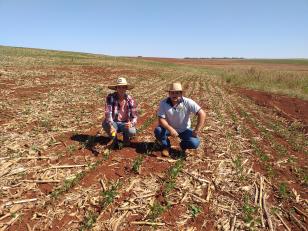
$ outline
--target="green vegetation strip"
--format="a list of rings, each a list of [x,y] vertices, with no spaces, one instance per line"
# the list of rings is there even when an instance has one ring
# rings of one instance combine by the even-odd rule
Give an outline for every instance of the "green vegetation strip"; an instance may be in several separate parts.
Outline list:
[[[308,75],[306,72],[294,71],[267,70],[251,68],[247,70],[243,69],[236,69],[219,72],[219,77],[226,83],[236,86],[254,89],[268,92],[275,93],[283,94],[303,99],[308,99]]]
[[[109,206],[113,202],[115,198],[118,194],[118,190],[122,185],[123,184],[119,181],[117,181],[117,182],[111,185],[108,190],[104,191],[104,190],[100,192],[101,197],[98,203],[98,207],[97,211],[89,211],[87,215],[85,217],[79,228],[80,231],[87,230],[91,229],[96,222],[97,219],[100,213]]]
[[[175,164],[168,169],[167,176],[164,182],[163,183],[163,195],[166,200],[169,193],[175,188],[176,184],[176,178],[182,169],[184,164],[183,159],[179,159]],[[155,201],[151,207],[150,210],[151,210],[147,218],[151,220],[151,221],[155,221],[166,209],[170,208],[168,201],[166,205],[159,201]]]
[[[73,187],[85,176],[85,172],[79,172],[81,173],[77,173],[72,179],[65,180],[63,185],[61,187],[57,188],[51,193],[51,197],[53,198],[57,198],[60,195],[68,191],[69,191],[69,189]]]
[[[70,189],[76,185],[83,179],[87,172],[95,169],[102,161],[97,161],[93,164],[89,163],[88,165],[89,169],[88,171],[83,171],[76,174],[71,178],[64,181],[63,185],[57,188],[53,191],[51,193],[51,197],[55,199],[62,194],[69,191]]]

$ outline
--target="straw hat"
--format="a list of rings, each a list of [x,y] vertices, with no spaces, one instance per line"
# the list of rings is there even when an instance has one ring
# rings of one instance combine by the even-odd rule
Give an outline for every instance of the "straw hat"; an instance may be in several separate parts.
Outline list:
[[[180,82],[175,82],[173,83],[172,83],[168,85],[168,89],[166,91],[170,92],[171,91],[183,91],[183,90],[182,86]]]
[[[117,83],[113,85],[109,85],[108,88],[114,90],[118,89],[117,88],[117,86],[127,86],[127,90],[129,90],[135,87],[133,85],[129,85],[127,82],[126,78],[122,77],[119,77],[116,82]]]

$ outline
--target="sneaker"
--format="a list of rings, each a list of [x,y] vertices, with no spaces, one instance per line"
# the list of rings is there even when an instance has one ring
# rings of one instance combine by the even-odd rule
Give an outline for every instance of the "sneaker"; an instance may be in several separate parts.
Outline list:
[[[166,157],[170,157],[169,149],[168,148],[164,148],[162,151],[162,156]]]

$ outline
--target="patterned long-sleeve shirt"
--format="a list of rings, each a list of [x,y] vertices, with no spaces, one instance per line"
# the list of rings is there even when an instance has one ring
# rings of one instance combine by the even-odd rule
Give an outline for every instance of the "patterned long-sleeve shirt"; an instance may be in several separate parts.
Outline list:
[[[108,123],[112,123],[113,121],[118,122],[118,117],[120,105],[118,96],[116,92],[109,94],[106,99],[105,110],[105,119]],[[125,95],[125,100],[127,101],[128,111],[127,109],[128,114],[127,119],[128,117],[129,122],[131,122],[132,126],[136,126],[137,120],[137,106],[135,101],[130,95],[126,94]]]

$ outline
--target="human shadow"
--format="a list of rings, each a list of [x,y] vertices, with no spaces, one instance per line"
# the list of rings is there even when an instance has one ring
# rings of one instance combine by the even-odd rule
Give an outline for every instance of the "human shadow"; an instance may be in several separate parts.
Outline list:
[[[70,137],[72,141],[73,140],[79,142],[84,148],[90,151],[96,156],[100,153],[99,152],[96,147],[96,145],[100,145],[105,146],[110,143],[111,139],[110,137],[94,135],[80,134],[75,134]],[[135,149],[137,153],[150,156],[157,157],[157,152],[158,152],[162,151],[162,147],[156,142],[149,141],[146,141],[142,142],[132,142],[130,146],[130,147]],[[175,159],[186,158],[185,153],[184,153],[179,150],[172,148],[170,150],[170,158]],[[117,142],[113,142],[110,146],[111,149],[119,149],[123,148],[123,145],[121,141],[115,141]]]
[[[100,153],[96,150],[95,146],[98,144],[103,145],[107,145],[107,144],[110,140],[110,138],[108,137],[95,135],[79,134],[75,134],[70,137],[72,141],[73,140],[79,142],[84,148],[90,151],[96,156]]]
[[[149,156],[154,156],[154,152],[160,151],[161,149],[161,148],[157,143],[153,142],[149,142],[145,141],[146,142],[142,142],[132,143],[132,148],[135,148],[136,152],[140,154],[151,155]]]
[[[137,153],[155,157],[157,157],[157,152],[161,152],[162,150],[162,146],[156,142],[148,142],[144,141],[146,142],[142,142],[134,143],[132,146],[133,149],[134,147]],[[170,158],[175,159],[181,159],[186,158],[186,156],[185,152],[182,151],[174,148],[170,148],[169,153],[170,151]],[[158,155],[160,155],[159,153]]]
[[[185,160],[187,156],[187,154],[183,151],[178,149],[172,148],[170,148],[169,153],[170,153],[170,157],[173,159],[183,159]]]

